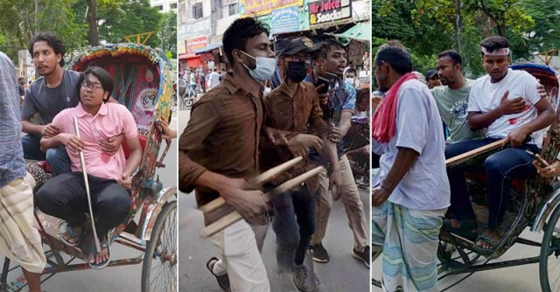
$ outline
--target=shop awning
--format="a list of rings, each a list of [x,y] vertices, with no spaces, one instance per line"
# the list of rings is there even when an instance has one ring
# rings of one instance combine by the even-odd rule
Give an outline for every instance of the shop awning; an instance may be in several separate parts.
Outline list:
[[[191,58],[187,59],[187,66],[191,68],[197,68],[202,64],[202,60],[201,60],[200,56],[198,56]]]
[[[202,53],[209,52],[215,49],[222,47],[222,43],[220,42],[218,43],[213,43],[209,45],[206,47],[200,49],[194,50],[194,53],[197,55]]]
[[[345,31],[341,33],[332,33],[331,35],[336,36],[334,37],[353,39],[360,41],[369,42],[371,41],[371,28],[368,28],[368,26],[366,22],[360,22]]]
[[[186,53],[184,53],[179,55],[179,60],[187,60],[193,58],[197,58],[199,57],[194,54]]]

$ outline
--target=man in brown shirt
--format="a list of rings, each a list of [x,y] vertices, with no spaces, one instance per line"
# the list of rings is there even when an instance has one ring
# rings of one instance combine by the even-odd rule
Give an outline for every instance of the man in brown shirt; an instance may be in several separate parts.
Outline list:
[[[333,160],[337,160],[335,144],[328,141],[326,137],[318,95],[313,84],[303,81],[307,74],[307,66],[306,61],[315,48],[312,41],[306,37],[298,37],[287,42],[284,48],[279,54],[279,67],[284,69],[285,77],[282,84],[265,97],[264,102],[266,111],[265,126],[289,132],[287,145],[282,145],[281,140],[275,143],[265,140],[261,145],[261,170],[267,170],[292,158],[301,155],[306,157],[310,149],[322,151],[324,142],[331,151]],[[275,216],[273,220],[273,228],[277,236],[277,259],[280,266],[288,264],[292,265],[292,274],[295,285],[302,291],[315,291],[318,280],[314,274],[311,261],[311,266],[304,263],[305,255],[315,229],[315,202],[318,189],[318,182],[315,178],[315,188],[309,182],[295,190],[274,198]],[[288,173],[292,177],[304,172],[301,166]],[[286,179],[282,178],[277,182],[272,182],[275,186]],[[324,135],[325,141],[321,140]]]
[[[261,191],[244,191],[246,180],[258,173],[258,150],[263,114],[262,101],[263,81],[271,77],[275,67],[274,54],[270,49],[269,30],[253,18],[244,18],[235,20],[224,33],[223,44],[226,55],[233,68],[233,74],[228,74],[222,83],[205,94],[193,107],[190,120],[180,139],[179,150],[179,185],[182,192],[191,192],[195,187],[197,202],[199,207],[220,196],[245,218],[210,238],[222,253],[223,261],[211,261],[207,265],[215,276],[224,276],[227,270],[232,291],[269,291],[270,287],[264,265],[260,256],[254,234],[250,224],[266,224],[266,212],[270,209],[263,199]]]

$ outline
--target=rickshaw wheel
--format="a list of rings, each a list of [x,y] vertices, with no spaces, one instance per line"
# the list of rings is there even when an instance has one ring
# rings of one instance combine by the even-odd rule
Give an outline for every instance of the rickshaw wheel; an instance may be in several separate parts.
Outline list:
[[[539,262],[539,269],[541,289],[545,292],[556,291],[560,291],[560,226],[557,224],[560,217],[560,207],[557,207],[547,222],[543,239],[542,244]]]
[[[177,231],[176,227],[177,219],[177,201],[172,201],[165,204],[156,221],[149,241],[145,252],[142,271],[141,291],[145,292],[156,291],[177,291],[177,262],[178,258],[177,247]]]

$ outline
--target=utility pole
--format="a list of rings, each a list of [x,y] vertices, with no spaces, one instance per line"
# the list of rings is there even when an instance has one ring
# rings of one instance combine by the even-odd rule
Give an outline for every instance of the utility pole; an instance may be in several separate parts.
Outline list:
[[[461,6],[460,0],[455,0],[456,16],[456,25],[455,23],[456,29],[456,47],[458,52],[461,52],[462,46],[461,42],[462,28]]]
[[[39,0],[35,0],[35,7],[34,24],[34,25],[36,29],[38,25],[38,21],[39,5]],[[37,32],[34,30],[33,34],[34,34]]]

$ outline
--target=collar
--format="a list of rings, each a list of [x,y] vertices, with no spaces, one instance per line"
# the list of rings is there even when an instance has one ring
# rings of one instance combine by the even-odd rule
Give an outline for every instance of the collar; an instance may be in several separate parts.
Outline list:
[[[83,117],[87,115],[90,115],[83,107],[81,102],[80,101],[77,107],[76,105],[77,115],[79,117]],[[101,106],[97,114],[100,115],[104,116],[108,114],[108,109],[107,102],[104,102]]]
[[[299,82],[295,88],[291,88],[287,83],[287,79],[284,79],[280,86],[279,85],[280,90],[288,96],[292,98],[295,96],[300,85],[299,86]]]
[[[227,73],[222,83],[226,89],[232,95],[240,91],[242,95],[252,95],[251,93],[240,85],[236,84],[235,80],[233,78],[233,73]],[[261,85],[261,90],[260,88],[261,96],[264,91],[264,87],[265,86]]]

